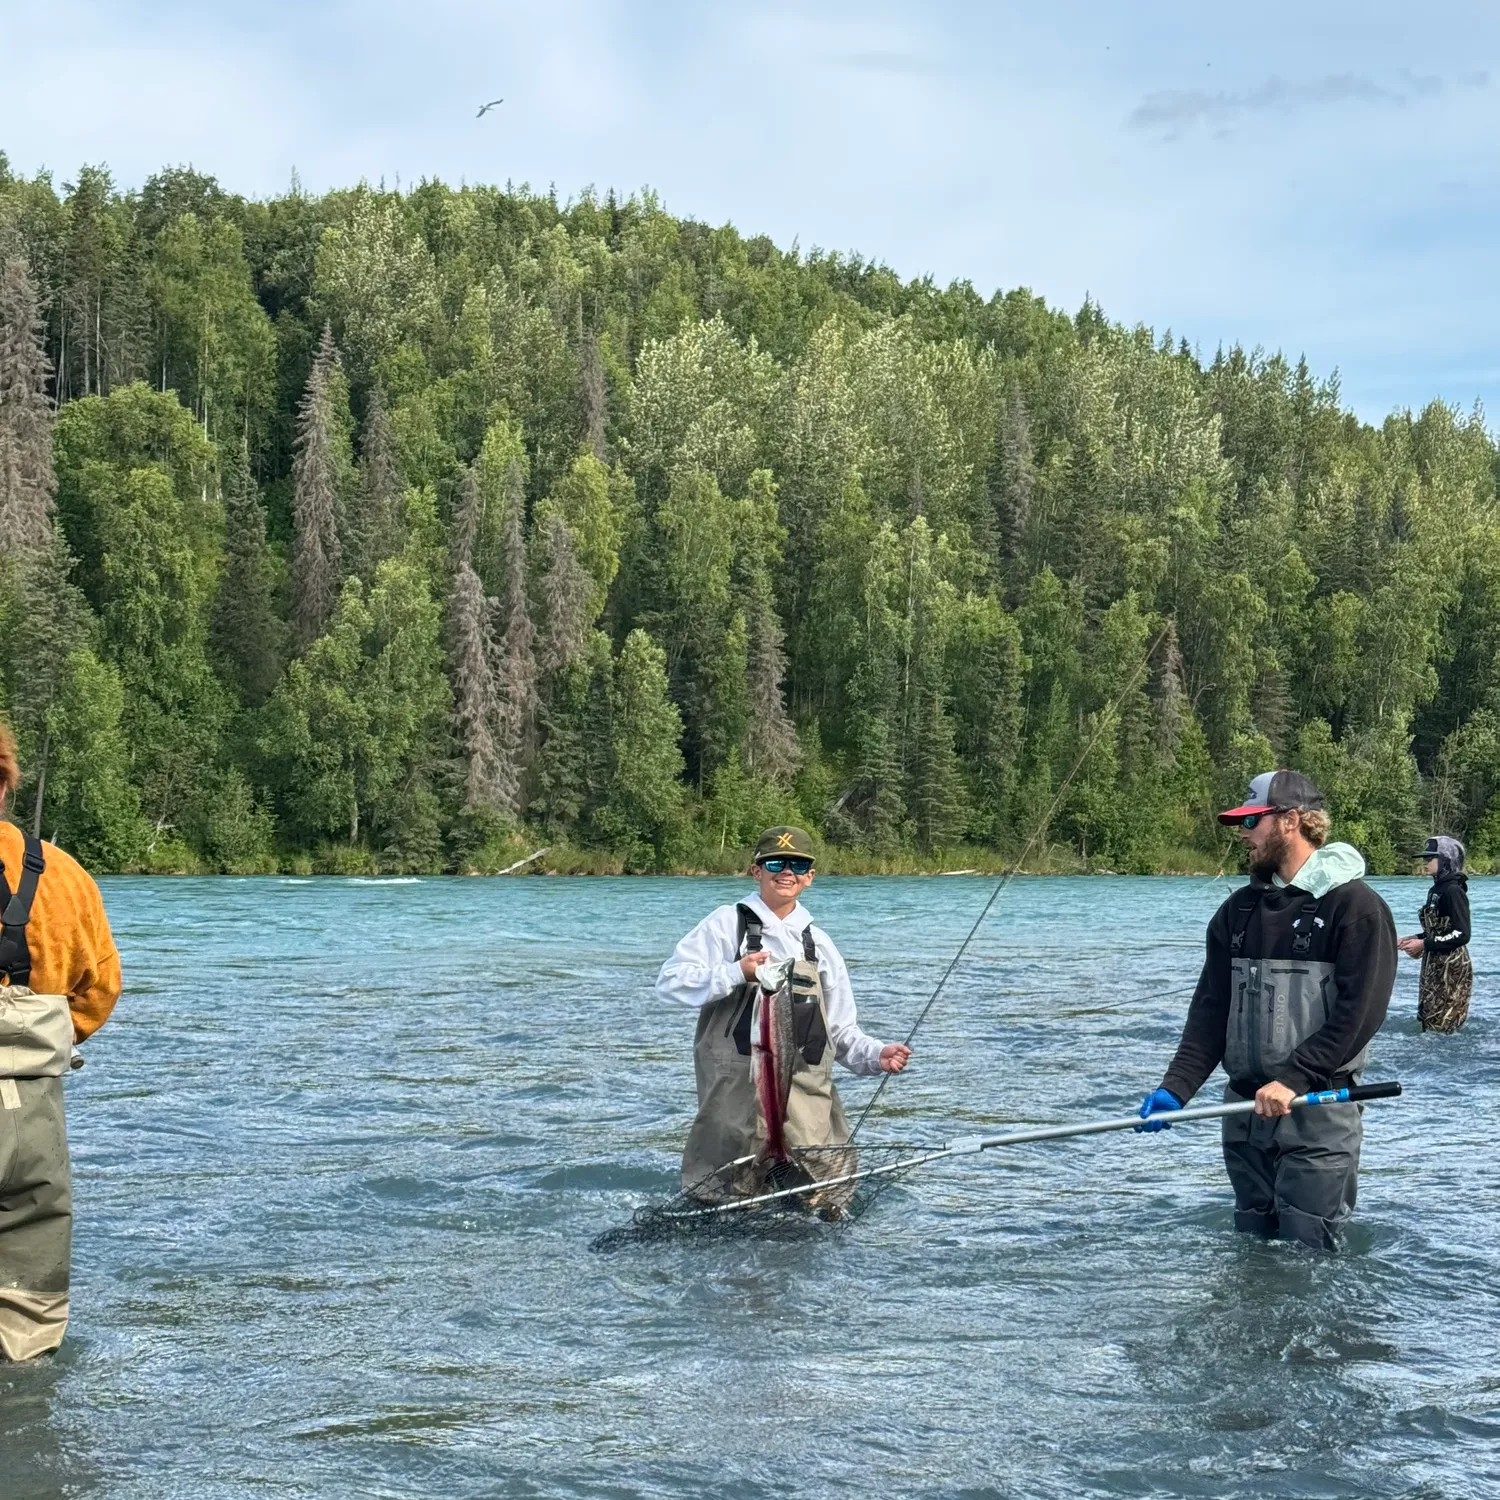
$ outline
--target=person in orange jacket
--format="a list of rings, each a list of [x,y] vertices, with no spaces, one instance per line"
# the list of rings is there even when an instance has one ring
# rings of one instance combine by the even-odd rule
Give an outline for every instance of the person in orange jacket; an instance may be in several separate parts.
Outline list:
[[[0,1359],[28,1360],[59,1347],[68,1323],[72,1217],[71,1180],[62,1086],[77,1044],[92,1034],[110,1016],[121,989],[121,970],[97,884],[69,854],[0,820]],[[20,778],[13,736],[0,723],[0,809],[9,803]]]

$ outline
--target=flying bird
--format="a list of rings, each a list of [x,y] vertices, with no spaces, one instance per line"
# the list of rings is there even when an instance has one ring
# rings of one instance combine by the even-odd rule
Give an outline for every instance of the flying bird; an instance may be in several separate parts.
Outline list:
[[[488,102],[482,105],[477,113],[476,118],[480,118],[490,110],[504,102],[503,98]]]

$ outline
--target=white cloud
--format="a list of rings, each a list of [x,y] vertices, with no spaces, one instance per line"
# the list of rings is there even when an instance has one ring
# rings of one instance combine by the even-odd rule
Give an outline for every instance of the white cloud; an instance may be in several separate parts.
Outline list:
[[[295,167],[313,190],[364,178],[554,182],[564,197],[585,187],[657,187],[674,212],[885,260],[905,276],[969,277],[982,292],[1023,283],[1071,308],[1091,289],[1112,316],[1170,327],[1211,350],[1221,339],[1305,349],[1318,370],[1342,367],[1347,392],[1372,416],[1404,375],[1414,404],[1436,384],[1467,402],[1466,378],[1500,402],[1479,332],[1495,324],[1500,238],[1492,232],[1497,94],[1487,75],[1500,48],[1500,15],[1439,0],[1414,13],[1400,0],[1331,0],[1328,6],[1266,0],[1251,22],[1178,0],[1135,11],[1091,0],[1028,4],[766,3],[438,0],[195,5],[9,1],[7,45],[0,53],[0,146],[21,171],[107,161],[127,186],[167,163],[190,161],[238,192],[277,192]],[[476,121],[478,103],[503,94],[505,105]]]

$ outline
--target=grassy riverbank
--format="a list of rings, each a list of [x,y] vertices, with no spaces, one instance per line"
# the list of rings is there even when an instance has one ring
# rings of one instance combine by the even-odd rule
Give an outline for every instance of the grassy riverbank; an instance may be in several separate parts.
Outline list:
[[[164,844],[141,863],[119,873],[165,875],[267,875],[367,877],[399,875],[521,876],[650,874],[680,876],[733,876],[745,872],[752,856],[749,846],[683,850],[681,857],[661,867],[646,867],[617,850],[545,842],[537,835],[501,838],[445,861],[418,862],[382,860],[363,847],[331,843],[311,852],[264,858],[225,870],[206,865],[180,844]],[[925,854],[910,849],[882,852],[823,844],[817,868],[824,876],[911,876],[1002,875],[1019,865],[1018,873],[1033,876],[1120,875],[1238,875],[1243,869],[1239,851],[1228,845],[1215,855],[1186,845],[1169,851],[1165,859],[1149,868],[1119,869],[1102,860],[1086,859],[1064,844],[1054,842],[1024,853],[963,846]],[[1371,862],[1371,874],[1414,874],[1415,863],[1400,862],[1386,870]],[[1496,874],[1496,862],[1482,857],[1471,861],[1470,875]]]
[[[469,876],[662,874],[688,876],[728,876],[744,873],[751,859],[750,847],[691,848],[663,867],[647,868],[617,850],[546,842],[537,836],[495,839],[446,861],[421,862],[380,860],[364,847],[330,843],[315,851],[262,859],[223,871],[207,866],[181,844],[162,845],[128,873],[171,875],[256,874],[355,876],[459,874]],[[911,849],[881,852],[824,845],[819,860],[819,872],[826,875],[1001,875],[1016,866],[1018,853],[966,846],[924,854]],[[1030,849],[1019,862],[1021,872],[1029,875],[1132,874],[1217,874],[1219,860],[1192,848],[1175,849],[1159,868],[1121,871],[1102,861],[1087,860],[1061,842]],[[1229,869],[1238,869],[1237,853],[1228,850]]]

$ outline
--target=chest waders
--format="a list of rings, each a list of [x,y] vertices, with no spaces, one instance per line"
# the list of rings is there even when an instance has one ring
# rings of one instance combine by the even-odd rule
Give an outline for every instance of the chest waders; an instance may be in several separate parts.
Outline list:
[[[700,1010],[693,1047],[698,1108],[684,1151],[682,1178],[684,1190],[712,1202],[759,1192],[771,1173],[797,1169],[793,1163],[768,1159],[766,1121],[759,1103],[751,1066],[753,1029],[762,1018],[761,986],[750,981]],[[803,932],[803,951],[788,975],[795,1056],[786,1098],[783,1137],[787,1151],[843,1145],[849,1140],[848,1121],[831,1076],[832,1060],[825,1002],[810,925]],[[752,908],[738,905],[739,954],[763,950],[763,921]],[[818,1172],[815,1152],[795,1159],[810,1180],[819,1175],[835,1175],[834,1157],[847,1161],[847,1153],[831,1153],[826,1172]]]
[[[64,1119],[62,1077],[69,1069],[74,1031],[67,996],[34,994],[30,988],[31,966],[27,929],[37,885],[45,864],[40,842],[27,834],[21,876],[13,895],[0,865],[0,1091],[0,1357],[24,1361],[59,1346],[67,1326],[72,1224],[70,1167]]]
[[[1453,924],[1437,905],[1435,889],[1419,913],[1424,940],[1419,983],[1418,1017],[1422,1029],[1454,1034],[1463,1026],[1469,1015],[1473,978],[1472,962],[1467,944],[1445,953],[1432,950],[1432,939],[1450,932]]]
[[[1230,930],[1231,995],[1222,1065],[1230,1080],[1225,1101],[1250,1098],[1327,1022],[1336,999],[1335,965],[1329,957],[1331,934],[1321,901],[1306,895],[1284,907],[1266,907],[1266,890],[1247,886],[1235,901]],[[1303,1109],[1273,1120],[1251,1114],[1226,1117],[1222,1129],[1223,1154],[1236,1199],[1235,1228],[1264,1237],[1294,1239],[1324,1249],[1336,1248],[1339,1228],[1354,1212],[1362,1129],[1360,1105],[1341,1104],[1315,1110]],[[1368,1060],[1368,1044],[1326,1081],[1314,1080],[1319,1090],[1356,1083]]]

